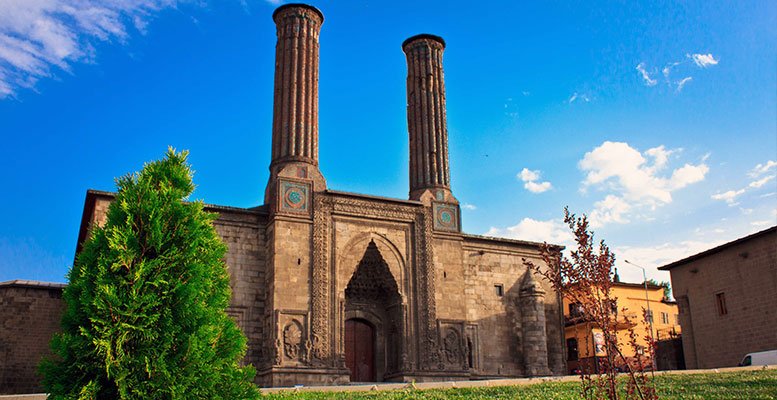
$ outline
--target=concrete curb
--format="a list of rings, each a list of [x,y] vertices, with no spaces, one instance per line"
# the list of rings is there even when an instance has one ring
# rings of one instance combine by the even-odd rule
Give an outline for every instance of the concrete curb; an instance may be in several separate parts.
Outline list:
[[[509,386],[530,385],[548,382],[572,382],[579,381],[581,377],[574,375],[565,376],[482,380],[412,383],[388,383],[360,384],[336,386],[305,386],[270,388],[260,388],[261,394],[308,392],[354,392],[377,391],[387,391],[405,389],[421,390],[463,388]],[[655,375],[677,375],[733,372],[767,370],[777,369],[777,366],[753,366],[749,367],[734,367],[710,369],[656,371]],[[46,400],[47,394],[20,394],[18,395],[0,395],[0,400]]]

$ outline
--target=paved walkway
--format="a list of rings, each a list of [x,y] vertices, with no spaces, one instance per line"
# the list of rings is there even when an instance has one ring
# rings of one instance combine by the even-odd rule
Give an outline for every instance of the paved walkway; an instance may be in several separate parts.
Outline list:
[[[304,386],[273,388],[264,388],[260,389],[263,394],[286,392],[305,392],[309,391],[322,392],[334,392],[381,391],[412,388],[420,390],[430,389],[468,388],[475,387],[529,385],[546,382],[559,382],[580,381],[580,376],[570,375],[568,376],[487,380],[411,383],[391,383],[359,384],[335,386]],[[674,375],[717,372],[749,371],[767,369],[777,369],[777,366],[755,366],[753,367],[738,367],[711,369],[663,371],[656,372],[657,375],[667,374]],[[46,394],[28,394],[26,395],[0,395],[0,400],[46,400]]]

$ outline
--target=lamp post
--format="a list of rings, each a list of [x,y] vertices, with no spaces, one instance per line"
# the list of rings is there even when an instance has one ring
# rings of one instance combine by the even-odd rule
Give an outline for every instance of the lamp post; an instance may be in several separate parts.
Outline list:
[[[646,274],[646,269],[643,267],[624,259],[624,262],[631,265],[641,269],[643,273],[643,279],[645,294],[647,309],[647,313],[649,317],[648,321],[650,330],[651,345],[654,346],[655,342],[653,334],[653,321],[654,317],[650,307]],[[651,363],[654,371],[656,366],[655,359],[655,354],[654,350],[651,354]]]

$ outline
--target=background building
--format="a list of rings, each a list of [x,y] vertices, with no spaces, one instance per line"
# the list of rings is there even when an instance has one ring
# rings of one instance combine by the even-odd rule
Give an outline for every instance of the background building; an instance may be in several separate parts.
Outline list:
[[[616,302],[609,307],[616,315],[616,327],[619,350],[630,360],[637,355],[629,342],[629,331],[631,327],[638,336],[638,343],[642,348],[650,364],[645,336],[649,336],[651,328],[658,347],[655,366],[659,369],[680,369],[682,354],[676,354],[673,344],[679,340],[680,330],[676,303],[665,298],[664,287],[648,283],[647,301],[644,284],[617,282],[612,282],[611,295]],[[584,368],[594,371],[597,358],[606,357],[607,353],[603,334],[590,320],[585,317],[580,306],[565,297],[564,302],[565,336],[567,357],[567,367],[569,372]],[[652,321],[652,325],[643,318],[643,309],[647,309],[648,301],[650,312],[647,316]],[[626,317],[631,322],[626,324]]]
[[[49,342],[53,334],[59,330],[61,317],[64,310],[64,304],[62,300],[62,290],[65,285],[57,283],[48,283],[20,280],[0,282],[0,394],[34,393],[41,390],[37,373],[37,366],[42,357],[50,355]]]
[[[674,295],[679,306],[680,323],[683,330],[682,340],[686,365],[688,369],[737,366],[746,353],[777,349],[777,227],[773,227],[658,268],[670,271]]]

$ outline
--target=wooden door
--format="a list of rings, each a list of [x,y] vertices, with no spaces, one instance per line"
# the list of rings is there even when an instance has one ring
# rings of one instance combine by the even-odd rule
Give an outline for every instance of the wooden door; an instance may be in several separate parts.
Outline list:
[[[374,330],[370,325],[361,320],[353,319],[345,321],[345,343],[346,365],[351,372],[350,377],[351,382],[375,382],[374,347],[375,340]]]

